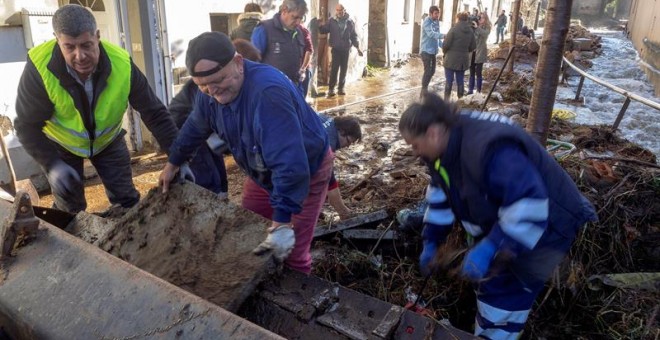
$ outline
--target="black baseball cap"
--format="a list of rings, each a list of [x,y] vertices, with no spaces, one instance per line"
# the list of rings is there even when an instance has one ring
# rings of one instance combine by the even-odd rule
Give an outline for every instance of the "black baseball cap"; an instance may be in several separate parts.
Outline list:
[[[205,32],[196,37],[189,42],[186,57],[186,66],[191,76],[198,77],[203,77],[208,76],[218,71],[228,64],[233,58],[236,52],[235,48],[229,37],[225,34],[220,32]],[[218,62],[218,66],[206,71],[194,72],[195,65],[202,59]]]

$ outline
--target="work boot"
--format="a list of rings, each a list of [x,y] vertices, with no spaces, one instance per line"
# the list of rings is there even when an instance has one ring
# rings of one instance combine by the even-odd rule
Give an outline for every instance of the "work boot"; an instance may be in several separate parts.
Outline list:
[[[444,95],[444,99],[447,103],[450,100],[451,96],[451,88],[445,88]]]
[[[345,95],[346,95],[346,94],[343,89],[339,89],[337,93],[337,94],[342,96]]]
[[[457,96],[458,98],[462,98],[464,94],[464,88],[459,86],[457,89]]]
[[[327,97],[330,98],[335,96],[336,95],[334,91],[334,89],[330,89],[327,94]]]

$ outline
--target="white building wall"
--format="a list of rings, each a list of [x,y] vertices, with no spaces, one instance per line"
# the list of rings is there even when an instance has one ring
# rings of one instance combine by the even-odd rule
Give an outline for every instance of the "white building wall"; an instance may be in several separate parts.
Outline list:
[[[389,53],[390,61],[394,62],[401,59],[407,59],[412,52],[413,38],[413,26],[415,18],[415,0],[389,0],[387,11],[387,23],[389,46]]]

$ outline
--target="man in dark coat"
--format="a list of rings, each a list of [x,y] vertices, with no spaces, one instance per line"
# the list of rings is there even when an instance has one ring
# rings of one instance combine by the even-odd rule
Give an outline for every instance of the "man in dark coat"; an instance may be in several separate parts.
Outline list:
[[[319,29],[320,33],[329,33],[329,43],[331,47],[332,59],[331,72],[330,76],[328,97],[336,96],[334,90],[336,85],[338,85],[338,95],[345,95],[344,88],[350,50],[353,45],[356,48],[359,56],[364,56],[360,48],[354,22],[350,18],[343,5],[339,4],[336,7],[335,17],[331,18],[328,23],[325,23],[325,17],[321,16],[322,21]],[[337,78],[339,72],[339,82],[337,83]]]

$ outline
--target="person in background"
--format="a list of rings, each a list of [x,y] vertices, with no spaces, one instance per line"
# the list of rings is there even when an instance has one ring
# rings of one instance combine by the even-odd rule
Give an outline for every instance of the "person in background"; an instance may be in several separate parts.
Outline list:
[[[468,21],[468,12],[462,12],[457,15],[457,22],[449,31],[445,37],[442,48],[444,56],[443,66],[444,66],[446,82],[444,95],[446,100],[450,99],[454,78],[456,81],[458,99],[464,96],[464,81],[465,71],[470,67],[470,52],[474,51],[476,47],[475,36],[472,28]]]
[[[536,297],[569,250],[578,233],[586,222],[597,220],[594,207],[581,193],[566,172],[543,147],[525,131],[508,118],[494,113],[471,111],[458,112],[457,107],[430,93],[425,95],[421,102],[410,105],[401,116],[398,128],[406,142],[411,145],[414,153],[423,158],[433,177],[425,195],[429,205],[424,217],[423,248],[420,258],[421,273],[429,275],[437,270],[434,260],[440,245],[444,243],[455,221],[459,221],[474,243],[465,256],[460,269],[461,275],[474,283],[477,300],[475,336],[491,339],[515,339],[519,338]]]
[[[311,270],[310,248],[315,226],[327,194],[334,156],[328,144],[328,136],[317,114],[305,101],[300,92],[286,76],[271,66],[248,61],[238,54],[228,36],[219,32],[206,32],[191,40],[187,49],[186,66],[200,92],[194,100],[194,108],[171,147],[169,159],[159,178],[159,184],[166,193],[179,167],[214,132],[226,142],[237,164],[247,174],[242,193],[242,206],[270,220],[267,237],[254,251],[258,255],[268,252],[294,270],[309,274]]]
[[[440,11],[438,6],[430,6],[429,11],[429,16],[425,18],[422,25],[422,29],[420,53],[424,68],[424,72],[422,78],[422,85],[421,94],[428,92],[428,86],[436,70],[436,56],[439,51],[439,46],[442,35],[440,32],[440,21],[439,23]]]
[[[482,89],[483,75],[482,77],[483,65],[488,59],[487,40],[491,31],[491,24],[486,13],[480,14],[478,23],[473,23],[475,39],[476,39],[476,48],[472,55],[469,78],[468,95],[473,93],[475,85],[475,76],[476,78],[476,84],[477,92],[481,93]]]
[[[351,145],[361,140],[362,134],[360,124],[357,118],[352,116],[336,117],[332,118],[323,114],[319,114],[324,127],[328,134],[329,144],[333,152]],[[335,210],[339,215],[342,220],[349,218],[352,214],[349,208],[344,203],[339,188],[339,184],[333,171],[328,187],[328,202]]]
[[[497,44],[504,41],[504,31],[507,25],[507,17],[505,14],[505,10],[502,10],[495,23],[496,29],[496,44]]]
[[[311,34],[309,30],[300,23],[299,28],[303,32],[305,44],[304,49],[304,55],[300,71],[299,70],[300,78],[300,88],[304,97],[308,97],[307,96],[312,74],[311,70],[311,66],[312,58],[314,51]]]
[[[230,35],[232,40],[239,39],[244,39],[250,41],[251,39],[254,28],[260,23],[263,17],[263,13],[262,9],[260,5],[255,3],[247,3],[244,8],[244,12],[238,18],[238,22],[239,26],[232,31]]]
[[[318,91],[317,84],[317,79],[318,55],[318,49],[319,27],[319,21],[317,17],[313,17],[310,21],[307,28],[310,32],[310,35],[312,43],[312,48],[313,52],[310,64],[310,83],[309,88],[311,97],[314,98],[325,96],[325,92]]]
[[[468,20],[471,22],[478,22],[479,18],[479,9],[477,8],[473,8],[473,12],[470,15]]]
[[[228,199],[228,182],[224,159],[224,153],[227,148],[226,143],[214,132],[207,140],[205,145],[200,146],[195,155],[189,162],[192,171],[195,177],[195,183],[217,194],[220,199]],[[173,99],[168,108],[177,126],[181,128],[193,110],[193,102],[199,91],[199,87],[191,80],[187,81],[180,91]],[[256,62],[260,62],[261,58],[258,50],[248,41],[244,39],[234,39],[232,42],[236,49],[236,51],[247,59]]]
[[[335,17],[331,18],[325,24],[325,15],[321,16],[321,23],[319,27],[320,33],[330,33],[329,42],[332,55],[328,97],[335,97],[335,86],[338,86],[337,94],[341,95],[345,95],[344,89],[350,51],[351,47],[355,47],[360,57],[364,56],[360,48],[354,22],[346,11],[345,7],[341,4],[337,4],[335,11]],[[337,77],[339,73],[339,80]]]
[[[305,55],[306,38],[300,24],[308,9],[305,0],[284,0],[280,7],[280,11],[272,18],[261,22],[255,29],[252,36],[252,44],[260,51],[262,58],[262,63],[270,65],[276,68],[286,75],[296,86],[300,87],[301,79],[301,72]]]
[[[129,152],[124,139],[125,132],[122,128],[122,121],[129,104],[140,113],[141,118],[163,149],[168,150],[177,133],[177,129],[166,108],[149,86],[147,79],[132,61],[128,53],[120,47],[101,40],[95,19],[90,10],[82,6],[70,4],[60,7],[52,17],[55,39],[49,41],[30,49],[25,67],[18,86],[16,105],[17,116],[14,123],[18,138],[27,151],[45,171],[54,197],[53,207],[74,214],[87,208],[84,190],[83,177],[84,160],[88,159],[94,167],[102,182],[109,200],[113,207],[130,208],[139,202],[139,194],[133,183]],[[182,167],[182,176],[193,179],[189,168],[185,163]]]

